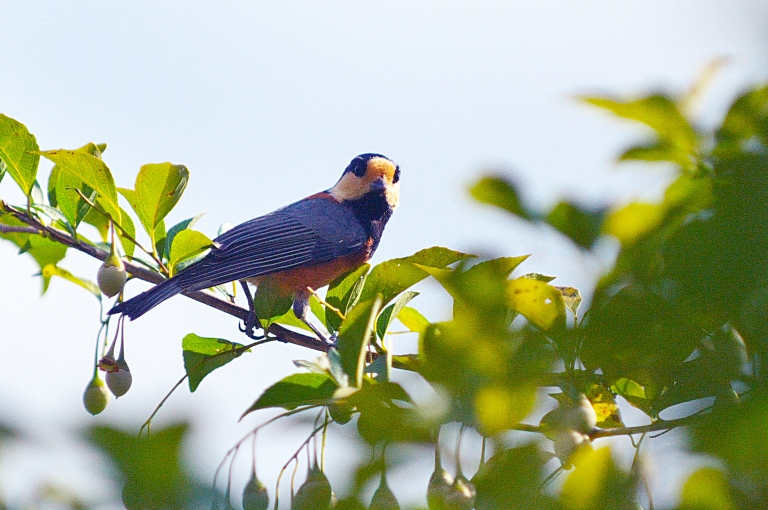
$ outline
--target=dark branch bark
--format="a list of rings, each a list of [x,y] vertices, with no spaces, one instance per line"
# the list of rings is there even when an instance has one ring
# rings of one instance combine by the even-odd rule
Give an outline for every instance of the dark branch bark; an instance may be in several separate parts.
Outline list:
[[[4,204],[5,209],[17,219],[29,225],[29,227],[19,227],[0,225],[0,232],[17,232],[44,235],[55,241],[100,260],[104,260],[109,256],[108,252],[97,247],[74,238],[70,234],[54,228],[46,226],[34,217],[22,211]],[[245,321],[248,313],[248,309],[223,299],[208,291],[192,291],[182,293],[187,297]],[[310,336],[295,332],[277,324],[272,324],[269,329],[269,333],[279,341],[297,345],[319,351],[326,351],[328,347],[324,341]],[[135,278],[155,284],[160,283],[166,279],[158,273],[128,261],[124,261],[127,272]]]

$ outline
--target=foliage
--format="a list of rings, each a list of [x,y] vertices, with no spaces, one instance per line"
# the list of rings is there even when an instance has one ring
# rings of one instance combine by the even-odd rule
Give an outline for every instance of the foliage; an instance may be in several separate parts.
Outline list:
[[[534,273],[511,277],[525,256],[478,261],[473,256],[437,246],[371,267],[365,265],[331,283],[323,299],[312,298],[312,311],[337,339],[336,345],[263,391],[244,414],[275,407],[285,412],[255,428],[253,434],[276,421],[311,412],[316,420],[300,450],[287,457],[283,472],[332,422],[352,428],[373,451],[373,460],[350,475],[353,489],[337,505],[357,508],[367,482],[384,478],[389,459],[385,448],[398,443],[435,445],[437,480],[445,483],[429,505],[447,508],[636,508],[653,499],[644,490],[642,465],[620,466],[600,439],[609,436],[639,436],[638,450],[647,434],[684,426],[691,432],[692,448],[722,461],[694,473],[682,489],[680,508],[768,508],[768,459],[761,445],[768,431],[765,371],[768,355],[768,265],[768,87],[758,87],[738,97],[716,130],[701,130],[686,116],[685,99],[659,93],[630,100],[588,96],[583,101],[648,128],[649,139],[625,151],[618,160],[667,163],[677,172],[660,201],[589,207],[562,200],[548,211],[536,211],[522,201],[514,184],[504,176],[483,176],[470,190],[473,196],[524,221],[551,227],[586,252],[616,245],[616,262],[590,291],[590,308],[581,314],[579,290],[551,285],[552,278]],[[212,245],[208,237],[192,229],[194,218],[167,229],[163,220],[180,199],[190,175],[185,166],[168,163],[143,165],[132,189],[118,188],[102,155],[106,147],[90,143],[76,150],[39,151],[33,135],[19,122],[0,115],[0,178],[7,172],[28,199],[18,207],[0,201],[0,235],[39,263],[44,293],[54,275],[97,293],[94,285],[59,266],[67,250],[76,249],[99,259],[120,252],[131,275],[156,282],[182,268]],[[180,508],[188,504],[191,484],[180,466],[159,463],[175,456],[184,428],[161,430],[139,439],[113,430],[94,428],[87,437],[111,455],[126,483],[124,494],[142,508]],[[185,373],[193,392],[208,373],[240,359],[258,344],[279,339],[325,350],[322,343],[288,328],[300,326],[292,312],[265,287],[254,296],[265,337],[247,344],[189,334],[182,340]],[[492,446],[493,456],[466,482],[459,462],[456,477],[441,474],[439,428],[449,422],[461,422],[461,430],[475,430]],[[409,304],[418,296],[410,287],[427,278],[434,278],[453,299],[453,320],[433,324]],[[449,399],[442,414],[426,413],[396,380],[395,369],[416,372]],[[394,353],[387,339],[399,323],[419,336],[418,353]],[[311,476],[298,492],[305,501],[311,484],[321,483],[323,506],[329,505],[328,482],[317,459],[306,467]],[[46,203],[37,180],[39,155],[53,162]],[[623,401],[645,413],[647,421],[629,426],[623,422],[617,402]],[[150,241],[146,247],[136,239],[135,222],[118,201],[124,197]],[[232,310],[225,289],[215,289],[222,298],[207,303],[243,318],[244,310]],[[553,409],[538,423],[525,422],[538,402]],[[559,492],[548,488],[550,478],[571,469]],[[547,440],[521,445],[510,438],[523,434]],[[247,437],[236,444],[221,464],[231,461]],[[541,388],[549,388],[553,400],[538,401]],[[686,417],[664,418],[675,405]],[[95,241],[84,235],[83,223],[99,236]],[[149,468],[156,465],[158,479],[146,479]],[[111,227],[121,241],[107,241]]]

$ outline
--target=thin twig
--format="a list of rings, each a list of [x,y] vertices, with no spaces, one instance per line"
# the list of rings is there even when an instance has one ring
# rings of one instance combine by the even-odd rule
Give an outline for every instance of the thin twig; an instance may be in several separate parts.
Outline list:
[[[44,225],[35,217],[5,204],[8,212],[16,218],[30,226],[36,234],[46,236],[53,240],[99,260],[104,260],[109,256],[108,252],[95,246],[74,238],[66,232]],[[323,352],[327,352],[328,346],[326,342],[314,337],[295,332],[278,324],[271,324],[267,332],[274,336],[280,342],[292,344]],[[190,291],[181,293],[189,298],[245,321],[249,313],[247,309],[219,297],[208,291]],[[126,270],[135,278],[157,285],[166,279],[160,274],[131,262],[125,261]]]

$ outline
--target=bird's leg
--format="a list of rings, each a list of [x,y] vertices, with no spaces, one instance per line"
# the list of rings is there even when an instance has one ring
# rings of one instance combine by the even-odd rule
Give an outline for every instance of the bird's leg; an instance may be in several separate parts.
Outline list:
[[[243,326],[238,326],[241,332],[244,332],[250,339],[259,340],[264,338],[264,336],[256,336],[253,329],[263,329],[255,311],[253,297],[246,281],[242,279],[240,282],[245,293],[247,299],[249,311]]]
[[[335,340],[328,337],[328,335],[322,332],[308,320],[310,308],[309,300],[310,296],[310,289],[308,288],[296,292],[293,304],[293,310],[296,317],[307,325],[316,335],[322,341],[331,346],[335,344]]]

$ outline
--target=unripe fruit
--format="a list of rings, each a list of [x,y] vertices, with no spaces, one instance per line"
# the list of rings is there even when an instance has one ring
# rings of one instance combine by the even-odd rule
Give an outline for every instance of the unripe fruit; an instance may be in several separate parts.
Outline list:
[[[577,431],[583,434],[588,434],[596,427],[597,421],[596,413],[590,401],[582,394],[577,405],[568,408],[565,415],[565,428]]]
[[[588,436],[574,430],[568,430],[558,433],[554,440],[554,450],[556,455],[560,460],[565,469],[570,469],[571,465],[570,459],[575,452],[581,448],[588,446],[590,444],[590,440]]]
[[[432,474],[429,481],[427,491],[427,500],[429,510],[445,510],[447,508],[447,498],[451,491],[454,480],[449,473],[437,465],[435,470]]]
[[[388,485],[386,479],[386,477],[383,473],[379,486],[373,495],[370,506],[370,510],[400,510],[400,506],[394,494]]]
[[[114,396],[117,398],[124,395],[130,389],[132,382],[132,376],[127,364],[124,360],[118,358],[117,363],[116,370],[107,372],[105,377],[107,386]]]
[[[100,267],[97,273],[97,284],[102,293],[109,297],[113,297],[122,291],[126,281],[127,275],[123,261],[113,253],[108,257]]]
[[[110,395],[104,383],[96,374],[88,385],[83,395],[83,401],[85,409],[92,415],[96,415],[102,412],[107,406],[109,402]]]
[[[306,480],[298,490],[291,503],[291,510],[324,510],[332,507],[332,500],[333,496],[330,484],[325,474],[316,464],[310,471]]]
[[[254,473],[244,489],[242,499],[243,510],[267,510],[269,505],[269,497],[266,488],[262,482],[258,479]]]

